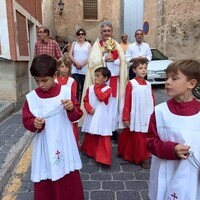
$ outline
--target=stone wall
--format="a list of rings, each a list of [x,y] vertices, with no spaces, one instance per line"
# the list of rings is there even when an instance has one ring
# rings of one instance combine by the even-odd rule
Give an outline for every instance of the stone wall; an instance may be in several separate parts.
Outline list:
[[[155,47],[155,36],[157,20],[156,21],[157,13],[157,0],[153,0],[149,1],[146,1],[144,5],[144,12],[145,10],[144,17],[144,21],[147,21],[149,24],[149,29],[148,33],[144,36],[145,43],[146,41],[150,46],[151,47]]]
[[[0,99],[3,100],[12,101],[16,103],[17,105],[15,106],[21,105],[25,98],[25,96],[24,96],[29,90],[29,80],[27,76],[28,72],[28,63],[26,62],[22,62],[4,61],[0,61],[0,72],[1,70],[0,77]]]
[[[55,27],[54,12],[54,5],[53,0],[43,0],[42,3],[42,12],[43,18],[42,23],[45,27],[49,28],[50,32],[50,36],[53,38],[55,38]],[[55,8],[56,10],[57,8],[57,7]]]
[[[72,1],[62,0],[65,4],[63,12],[64,13],[60,16],[58,11],[57,9],[57,5],[53,5],[55,6],[54,12],[55,16],[55,26],[57,38],[59,40],[63,40],[71,42],[75,40],[76,38],[75,33],[79,28],[83,28],[86,30],[87,34],[87,38],[91,40],[92,44],[100,34],[100,23],[105,19],[107,19],[111,21],[113,25],[114,29],[114,30],[113,34],[114,38],[119,39],[120,37],[120,29],[121,17],[120,10],[121,0],[112,1],[110,0],[103,0],[99,1],[99,19],[95,21],[93,20],[83,20],[83,4],[82,0]]]
[[[151,24],[156,25],[151,27],[156,30],[154,30],[155,34],[155,38],[149,37],[151,43],[155,45],[159,49],[172,59],[175,60],[185,58],[189,58],[200,59],[200,14],[199,10],[200,6],[200,0],[194,0],[190,1],[180,0],[175,1],[173,0],[157,0],[156,19],[156,23],[154,20],[155,18],[149,19]],[[150,2],[146,1],[145,16],[152,12]]]

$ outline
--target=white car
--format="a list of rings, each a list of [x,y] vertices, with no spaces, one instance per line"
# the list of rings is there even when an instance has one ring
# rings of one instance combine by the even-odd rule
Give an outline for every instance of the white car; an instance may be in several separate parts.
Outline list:
[[[152,59],[148,64],[148,70],[147,79],[152,85],[161,84],[165,84],[166,77],[164,69],[165,70],[171,62],[174,62],[170,60],[169,60],[167,56],[166,56],[157,49],[153,48],[151,48],[152,55]]]

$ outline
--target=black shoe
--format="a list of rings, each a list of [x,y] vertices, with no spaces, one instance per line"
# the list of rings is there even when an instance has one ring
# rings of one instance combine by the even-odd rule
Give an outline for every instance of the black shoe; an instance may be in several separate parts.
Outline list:
[[[112,140],[117,142],[118,140],[118,135],[119,135],[118,131],[113,131],[112,134],[111,140],[112,138]]]
[[[112,166],[105,164],[101,164],[101,167],[104,168],[110,168]]]
[[[150,161],[149,160],[145,160],[140,163],[142,168],[145,169],[150,169],[151,165],[150,166]]]

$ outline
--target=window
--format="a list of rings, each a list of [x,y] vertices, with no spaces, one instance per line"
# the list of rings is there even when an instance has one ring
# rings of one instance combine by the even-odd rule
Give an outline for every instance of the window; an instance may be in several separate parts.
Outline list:
[[[98,0],[83,0],[83,19],[88,20],[97,20],[98,18]]]

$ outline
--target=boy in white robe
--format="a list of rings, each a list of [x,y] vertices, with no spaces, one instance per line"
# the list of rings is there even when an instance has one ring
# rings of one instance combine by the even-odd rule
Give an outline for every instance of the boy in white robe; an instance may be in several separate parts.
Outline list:
[[[33,149],[31,172],[31,179],[34,183],[34,200],[47,200],[51,199],[58,200],[77,199],[84,200],[82,185],[79,172],[82,166],[72,127],[72,121],[78,120],[83,114],[80,108],[80,106],[76,99],[71,93],[71,89],[65,86],[58,85],[55,81],[57,68],[55,59],[48,55],[45,54],[34,57],[30,70],[31,74],[34,78],[39,88],[37,88],[26,95],[26,101],[23,106],[22,110],[23,124],[29,131],[34,132]]]
[[[84,105],[87,112],[83,122],[82,131],[86,133],[83,142],[82,146],[82,150],[85,154],[94,158],[98,162],[104,165],[111,166],[111,158],[112,150],[110,137],[112,134],[112,117],[110,113],[110,106],[111,88],[105,84],[109,79],[112,73],[107,69],[109,68],[101,67],[95,70],[95,77],[94,75],[95,84],[90,86],[87,90],[84,99]]]
[[[200,144],[200,103],[193,96],[192,91],[200,82],[200,63],[194,60],[187,59],[189,60],[182,60],[171,63],[166,70],[167,77],[165,87],[168,95],[172,97],[172,99],[160,104],[155,107],[155,112],[151,115],[150,124],[148,132],[148,143],[147,141],[148,150],[153,154],[150,175],[150,181],[149,196],[151,200],[171,200],[175,199],[179,200],[199,200],[200,196]]]

